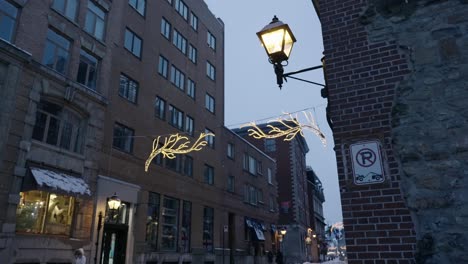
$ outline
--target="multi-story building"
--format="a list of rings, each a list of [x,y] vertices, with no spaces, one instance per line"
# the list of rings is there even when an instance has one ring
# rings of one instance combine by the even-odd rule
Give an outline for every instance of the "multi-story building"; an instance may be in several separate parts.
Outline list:
[[[259,140],[248,135],[248,127],[233,130],[276,160],[278,188],[279,222],[278,222],[279,228],[285,228],[287,233],[279,239],[278,249],[282,251],[286,262],[303,262],[307,260],[307,247],[305,243],[307,232],[310,227],[309,218],[309,204],[307,192],[307,185],[306,164],[305,155],[309,151],[308,146],[305,140],[302,136],[297,136],[289,141],[284,140],[284,137]],[[257,124],[258,128],[264,131],[270,131],[266,124]]]
[[[2,208],[6,213],[0,217],[1,230],[0,259],[13,263],[69,263],[76,248],[83,247],[89,263],[123,263],[220,262],[224,257],[226,262],[248,263],[272,248],[272,228],[277,221],[278,212],[268,201],[277,199],[276,162],[267,155],[224,127],[224,26],[221,20],[215,18],[202,0],[149,1],[141,0],[117,1],[102,0],[96,1],[30,1],[0,1],[1,22],[0,75],[2,100],[0,158]],[[161,136],[160,142],[177,133],[194,143],[202,133],[214,134],[202,138],[208,143],[203,149],[170,159],[157,155],[145,170],[145,163],[154,146],[152,140]],[[119,210],[110,210],[107,202],[114,193],[121,199]]]
[[[324,191],[322,184],[315,172],[311,167],[307,167],[307,184],[309,207],[309,217],[310,229],[308,233],[310,244],[310,251],[312,258],[312,262],[318,262],[320,259],[320,247],[325,239],[325,220],[323,212],[323,203],[325,202]]]

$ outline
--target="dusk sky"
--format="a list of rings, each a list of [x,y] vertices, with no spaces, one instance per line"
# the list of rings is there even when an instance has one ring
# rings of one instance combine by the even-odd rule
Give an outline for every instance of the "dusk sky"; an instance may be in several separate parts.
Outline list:
[[[285,73],[299,70],[321,64],[323,48],[320,23],[316,14],[311,0],[293,1],[270,0],[240,1],[205,0],[212,13],[217,17],[221,18],[225,25],[225,125],[229,128],[235,128],[252,121],[263,123],[278,117],[283,113],[299,112],[300,121],[302,109],[313,114],[321,130],[326,136],[327,143],[325,148],[319,139],[312,132],[305,130],[304,134],[310,150],[306,157],[308,165],[312,167],[323,183],[325,195],[324,212],[327,224],[331,224],[342,220],[340,196],[337,177],[336,160],[333,149],[334,145],[331,131],[326,121],[325,114],[326,100],[321,97],[320,93],[321,87],[289,78],[283,85],[282,91],[278,88],[272,65],[268,61],[267,56],[256,35],[262,28],[270,22],[275,14],[284,23],[289,25],[297,40],[290,56],[289,65],[285,67]],[[295,75],[296,77],[324,84],[322,69]]]

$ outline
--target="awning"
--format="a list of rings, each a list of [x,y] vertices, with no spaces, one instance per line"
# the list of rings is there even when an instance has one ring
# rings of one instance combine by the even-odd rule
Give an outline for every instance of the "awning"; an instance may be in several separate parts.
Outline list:
[[[86,195],[91,195],[91,192],[89,186],[83,179],[72,176],[61,172],[57,172],[40,168],[32,167],[30,169],[33,176],[35,180],[40,187],[45,186],[50,188],[64,191],[68,193]]]
[[[245,220],[246,224],[249,228],[253,228],[252,220],[251,220],[247,218]]]
[[[258,240],[264,241],[265,239],[263,232],[261,229],[262,228],[258,225],[254,225],[254,230]]]

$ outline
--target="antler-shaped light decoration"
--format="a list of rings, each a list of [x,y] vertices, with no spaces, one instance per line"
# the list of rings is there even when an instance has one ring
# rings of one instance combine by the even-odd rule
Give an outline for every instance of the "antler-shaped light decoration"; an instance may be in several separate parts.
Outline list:
[[[186,136],[182,136],[177,133],[169,136],[164,139],[164,144],[160,145],[159,143],[161,135],[156,138],[158,139],[153,140],[153,144],[152,151],[149,156],[145,163],[145,172],[147,172],[150,165],[152,161],[158,154],[162,154],[164,158],[174,159],[176,156],[176,154],[186,154],[193,151],[200,151],[203,147],[207,145],[206,137],[211,136],[216,136],[212,133],[201,133],[198,139],[190,147],[190,142]]]
[[[274,120],[267,121],[270,123],[266,126],[270,130],[265,131],[257,126],[255,122],[251,122],[241,127],[245,127],[249,126],[252,127],[247,130],[249,134],[247,135],[254,137],[255,139],[270,138],[270,139],[274,138],[285,137],[283,141],[291,141],[298,134],[304,137],[303,129],[308,129],[314,133],[321,141],[325,146],[326,142],[325,136],[321,132],[312,115],[312,113],[302,111],[307,121],[307,124],[301,124],[298,120],[298,115],[294,116],[289,113],[284,113],[283,117],[284,116],[289,116],[289,119],[280,117]],[[279,123],[279,125],[275,125],[272,123]]]

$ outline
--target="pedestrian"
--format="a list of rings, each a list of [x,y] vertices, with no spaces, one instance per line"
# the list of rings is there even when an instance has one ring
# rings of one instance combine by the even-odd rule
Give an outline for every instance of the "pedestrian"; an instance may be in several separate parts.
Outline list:
[[[76,249],[74,253],[74,264],[86,264],[86,255],[85,257],[83,248],[78,248],[80,249]]]
[[[283,256],[281,252],[282,251],[278,251],[276,257],[276,263],[279,264],[283,264]]]
[[[272,251],[270,251],[267,253],[267,257],[268,263],[273,263],[273,255]]]

